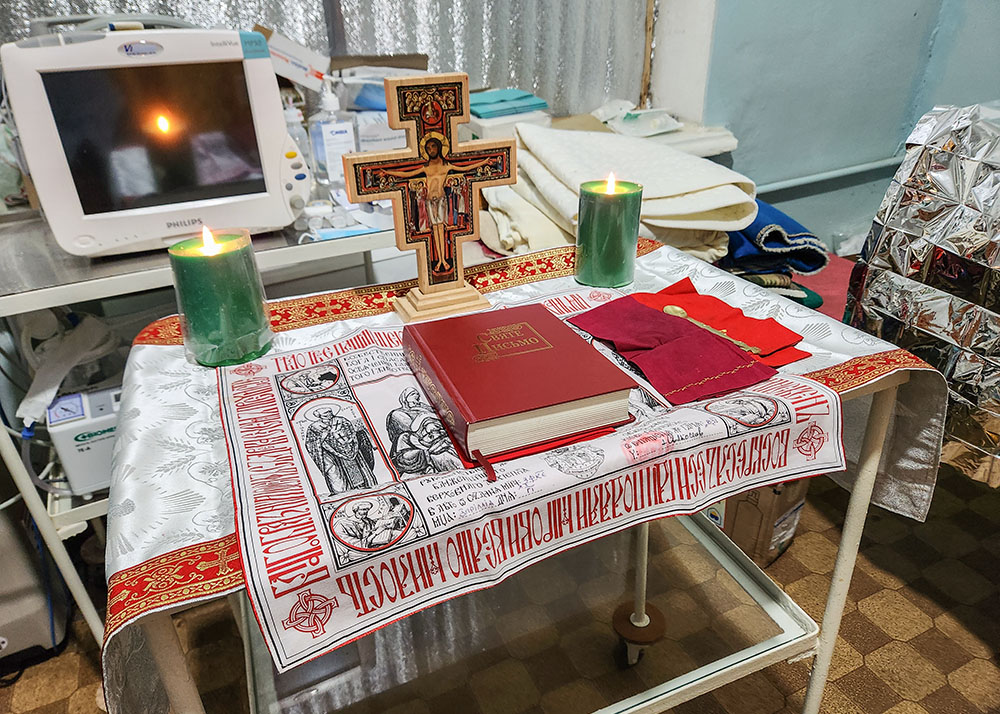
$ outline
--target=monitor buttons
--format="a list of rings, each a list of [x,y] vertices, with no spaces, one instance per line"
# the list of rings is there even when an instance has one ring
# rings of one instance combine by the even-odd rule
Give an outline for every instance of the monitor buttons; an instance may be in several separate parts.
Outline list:
[[[303,173],[299,173],[294,176],[294,179],[300,181],[305,179],[307,174]]]
[[[95,245],[97,240],[92,236],[86,235],[77,236],[74,240],[77,247],[84,248],[89,248]]]
[[[297,152],[293,151],[290,151],[286,152],[285,157],[289,159],[293,159],[297,157],[298,156]]]
[[[298,161],[291,163],[291,167],[294,171],[295,170],[301,169],[303,166],[302,162]]]
[[[291,191],[293,188],[293,184],[289,182],[285,184],[285,189],[289,191]]]
[[[293,196],[290,200],[290,205],[293,210],[301,210],[305,204],[304,199],[300,196]]]

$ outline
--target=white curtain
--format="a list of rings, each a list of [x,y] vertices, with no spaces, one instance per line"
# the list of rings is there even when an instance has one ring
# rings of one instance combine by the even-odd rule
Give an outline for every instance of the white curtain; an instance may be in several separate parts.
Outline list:
[[[431,71],[464,71],[470,75],[470,89],[514,87],[531,91],[547,100],[555,115],[589,112],[609,98],[639,99],[644,50],[645,0],[400,0],[340,0],[347,54],[383,54],[417,52],[427,54]]]
[[[0,41],[6,42],[28,36],[28,20],[36,17],[75,14],[98,14],[121,13],[158,14],[180,18],[204,28],[223,27],[240,30],[249,30],[258,23],[278,31],[324,53],[328,50],[327,26],[323,0],[83,0],[0,0]]]
[[[255,23],[266,25],[323,53],[329,50],[326,5],[334,22],[342,18],[345,47],[338,54],[383,54],[417,52],[428,54],[431,71],[463,71],[469,74],[471,88],[515,87],[531,91],[547,100],[556,115],[589,112],[609,98],[639,99],[644,53],[645,0],[0,0],[0,42],[26,37],[30,18],[63,14],[134,13],[163,14],[181,18],[200,26],[251,29]]]

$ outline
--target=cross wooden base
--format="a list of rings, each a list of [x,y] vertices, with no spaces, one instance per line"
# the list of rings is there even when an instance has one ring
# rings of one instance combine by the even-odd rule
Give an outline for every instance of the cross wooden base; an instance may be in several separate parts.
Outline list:
[[[416,286],[403,296],[395,301],[394,306],[397,313],[404,322],[420,321],[440,318],[455,314],[491,308],[491,304],[474,288],[467,281],[460,287],[426,294]]]

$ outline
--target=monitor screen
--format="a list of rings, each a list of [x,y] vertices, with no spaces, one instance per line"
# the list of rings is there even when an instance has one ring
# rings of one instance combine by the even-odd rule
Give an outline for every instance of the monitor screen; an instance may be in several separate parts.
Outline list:
[[[266,189],[243,66],[239,61],[44,72],[42,80],[84,214],[90,215],[123,210],[229,196],[265,193]]]

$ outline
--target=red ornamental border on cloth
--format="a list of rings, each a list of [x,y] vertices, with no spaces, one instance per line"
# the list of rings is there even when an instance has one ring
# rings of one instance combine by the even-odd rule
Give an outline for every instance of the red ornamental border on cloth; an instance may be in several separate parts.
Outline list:
[[[857,388],[882,378],[897,370],[934,370],[929,364],[905,350],[898,349],[855,358],[838,365],[809,373],[805,375],[843,395]]]
[[[106,622],[105,643],[123,626],[150,612],[202,599],[223,595],[244,585],[237,535],[232,533],[217,539],[175,550],[114,574],[110,578]],[[304,298],[271,302],[272,326],[277,332],[328,322],[385,313],[391,310],[391,299],[416,284],[414,280],[386,285],[352,289]],[[546,279],[571,275],[574,268],[574,248],[566,247],[506,259],[467,270],[467,279],[481,291],[489,292]],[[932,369],[928,364],[903,349],[850,359],[845,363],[805,375],[842,394],[901,369]],[[182,345],[177,315],[153,322],[138,335],[134,344],[157,345]],[[640,238],[638,255],[645,255],[657,249],[660,243]]]
[[[108,584],[109,597],[107,602],[105,643],[122,626],[150,612],[188,602],[217,596],[243,586],[244,578],[240,563],[240,554],[237,536],[234,532],[224,537],[169,552],[112,575]]]
[[[394,283],[356,288],[305,297],[274,301],[269,304],[272,329],[277,332],[296,329],[338,320],[366,317],[392,311],[392,301],[416,285],[416,279]],[[466,280],[480,292],[492,292],[538,281],[572,275],[575,267],[575,248],[563,247],[504,259],[466,269]],[[178,316],[174,315],[156,321],[144,328],[134,340],[134,344],[155,345],[183,345]],[[649,254],[662,246],[656,240],[640,239],[637,251],[639,257]]]

